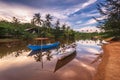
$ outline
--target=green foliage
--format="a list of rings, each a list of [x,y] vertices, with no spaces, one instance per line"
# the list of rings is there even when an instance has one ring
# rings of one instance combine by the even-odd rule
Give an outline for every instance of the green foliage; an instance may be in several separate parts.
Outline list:
[[[24,34],[20,37],[24,40],[32,39],[36,37],[36,35],[34,35],[28,32],[24,32]]]
[[[118,0],[105,0],[105,2],[102,2],[98,4],[98,9],[101,15],[101,16],[105,16],[108,18],[101,20],[96,20],[100,23],[101,29],[104,29],[105,30],[104,37],[120,37],[120,1]],[[104,11],[103,9],[104,7]]]
[[[13,17],[13,21],[11,22],[6,21],[4,20],[0,21],[0,36],[11,35],[12,35],[13,38],[21,39],[25,40],[32,39],[36,37],[43,37],[54,38],[56,40],[61,39],[67,41],[67,40],[71,40],[73,41],[77,39],[77,40],[80,39],[90,39],[94,36],[98,35],[98,33],[83,33],[77,32],[71,29],[70,30],[70,26],[68,26],[65,24],[64,23],[61,27],[60,25],[60,21],[58,19],[55,24],[52,24],[52,16],[49,14],[46,15],[45,20],[43,20],[41,19],[41,15],[38,13],[34,15],[32,20],[31,23],[20,23],[20,21],[15,17]]]

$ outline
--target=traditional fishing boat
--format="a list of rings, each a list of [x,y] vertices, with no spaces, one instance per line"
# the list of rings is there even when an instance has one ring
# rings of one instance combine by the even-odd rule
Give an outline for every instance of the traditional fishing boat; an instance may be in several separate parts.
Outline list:
[[[70,49],[66,49],[65,51],[59,53],[59,55],[58,59],[61,60],[65,58],[74,53],[76,53],[76,49],[74,48],[68,48]]]
[[[58,59],[61,60],[74,53],[76,53],[76,49],[75,46],[77,45],[73,44],[68,46],[67,46],[60,50],[58,54]]]
[[[28,49],[29,48],[33,51],[38,51],[36,50],[42,51],[49,50],[55,48],[59,46],[60,42],[54,42],[56,43],[42,45],[28,45]]]
[[[69,55],[70,56],[64,57],[64,58],[60,60],[58,58],[58,60],[55,67],[54,72],[55,72],[67,64],[71,61],[76,57],[76,53],[73,53]]]

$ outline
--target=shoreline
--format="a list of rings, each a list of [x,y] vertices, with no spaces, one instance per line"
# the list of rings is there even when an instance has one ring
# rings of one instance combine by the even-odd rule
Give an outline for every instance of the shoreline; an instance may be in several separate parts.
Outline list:
[[[119,69],[120,65],[120,41],[116,42],[111,42],[110,44],[106,44],[102,46],[104,52],[102,58],[101,63],[98,65],[97,72],[94,77],[94,80],[120,80],[120,73],[119,75],[120,71],[120,67]]]

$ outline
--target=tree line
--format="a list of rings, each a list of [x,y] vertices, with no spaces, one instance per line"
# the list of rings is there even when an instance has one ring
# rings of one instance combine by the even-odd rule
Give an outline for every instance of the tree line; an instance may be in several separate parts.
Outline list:
[[[45,37],[52,38],[56,40],[58,39],[71,40],[86,39],[91,39],[92,37],[98,35],[96,36],[100,35],[96,32],[94,33],[82,33],[75,31],[68,26],[68,25],[64,23],[65,24],[61,24],[59,19],[57,20],[56,21],[54,24],[52,22],[53,18],[50,14],[46,14],[44,21],[41,17],[40,13],[36,13],[31,20],[31,22],[27,23],[21,23],[18,18],[14,17],[13,18],[12,22],[10,22],[6,20],[1,20],[0,23],[0,38],[6,38],[4,37],[11,38],[24,39],[28,40],[26,39],[33,39],[37,37]]]
[[[54,24],[51,22],[53,19],[51,15],[50,14],[46,14],[45,19],[46,20],[41,19],[41,17],[40,13],[35,13],[37,14],[34,14],[33,18],[30,23],[21,23],[18,18],[14,17],[13,18],[12,22],[8,22],[7,20],[1,20],[0,23],[0,36],[1,38],[6,37],[18,38],[23,39],[32,39],[36,37],[48,37],[58,39],[58,38],[67,39],[75,39],[75,36],[76,32],[72,29],[68,25],[64,24],[61,25],[59,19],[54,23],[56,24]]]

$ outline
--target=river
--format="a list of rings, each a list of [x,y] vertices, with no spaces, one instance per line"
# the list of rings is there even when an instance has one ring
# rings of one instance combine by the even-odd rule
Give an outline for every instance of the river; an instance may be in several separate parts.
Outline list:
[[[52,56],[43,55],[38,61],[38,58],[34,56],[27,56],[30,52],[29,48],[28,50],[26,46],[27,45],[16,45],[19,47],[8,48],[4,49],[4,47],[1,47],[0,52],[1,53],[8,53],[3,56],[1,56],[0,61],[0,80],[93,80],[93,78],[96,72],[97,65],[98,65],[100,60],[92,64],[92,60],[93,62],[97,57],[98,55],[95,54],[100,54],[102,51],[101,46],[97,45],[101,42],[99,40],[95,41],[89,40],[80,40],[75,42],[76,44],[76,52],[77,53],[73,54],[65,59],[60,61],[58,61],[58,59],[56,55],[50,55]],[[16,55],[16,52],[17,51],[21,51],[19,55]],[[53,52],[57,51],[56,49],[54,50],[50,50]],[[15,50],[13,49],[16,49],[16,51]]]

